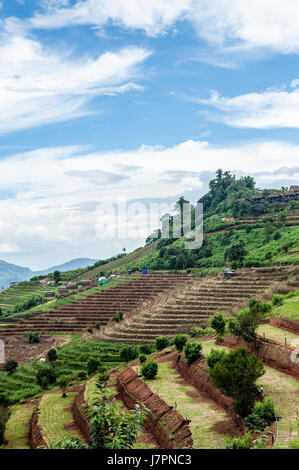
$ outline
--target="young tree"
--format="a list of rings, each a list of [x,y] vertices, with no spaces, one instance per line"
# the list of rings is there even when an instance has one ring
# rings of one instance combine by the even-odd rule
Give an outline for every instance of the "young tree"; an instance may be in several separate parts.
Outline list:
[[[60,271],[56,270],[55,272],[54,270],[53,276],[55,283],[58,284],[61,280],[61,275]]]
[[[229,248],[225,251],[225,253],[224,258],[230,262],[237,263],[235,264],[241,265],[243,262],[245,258],[248,253],[245,248],[244,245],[243,241],[239,241],[239,242],[234,244]]]
[[[228,353],[210,369],[209,374],[216,386],[226,395],[234,399],[234,410],[242,417],[248,416],[252,408],[257,392],[257,387],[256,382],[265,372],[262,362],[254,355],[249,355],[247,348],[238,348]]]
[[[214,315],[211,321],[211,326],[219,335],[223,335],[225,331],[226,324],[226,320],[223,314],[221,313]]]
[[[264,315],[264,304],[263,304],[255,299],[252,299],[249,303],[249,308],[240,312],[236,319],[229,321],[229,329],[231,333],[239,337],[241,337],[248,342],[252,342],[257,346],[257,328],[261,323],[263,319]]]
[[[56,349],[53,348],[49,350],[47,354],[47,358],[49,362],[53,365],[56,362],[57,358],[58,358]]]

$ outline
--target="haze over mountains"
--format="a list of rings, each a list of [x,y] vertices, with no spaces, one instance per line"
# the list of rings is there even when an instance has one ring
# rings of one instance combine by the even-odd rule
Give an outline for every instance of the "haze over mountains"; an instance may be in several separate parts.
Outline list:
[[[15,281],[20,282],[26,280],[28,280],[34,276],[39,275],[45,275],[54,271],[58,270],[62,272],[82,268],[93,265],[97,261],[96,259],[82,258],[77,258],[62,264],[38,271],[33,271],[26,267],[17,266],[17,265],[5,262],[4,260],[0,260],[0,287],[4,288],[9,287],[10,283]]]

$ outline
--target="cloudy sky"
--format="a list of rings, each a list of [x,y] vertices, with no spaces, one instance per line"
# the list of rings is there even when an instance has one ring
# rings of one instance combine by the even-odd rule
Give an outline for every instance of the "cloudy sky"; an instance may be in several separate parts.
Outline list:
[[[153,201],[171,205],[178,195],[186,194],[194,202],[206,191],[208,180],[218,168],[255,176],[260,187],[288,186],[299,182],[299,3],[291,0],[139,0],[0,0],[0,259],[38,270],[77,257],[103,258],[119,253],[124,246],[129,250],[143,243],[144,234],[133,237],[124,230],[124,219],[120,216],[121,235],[102,238],[109,217],[102,210],[103,204],[127,200],[135,202],[129,218],[128,227],[142,226],[144,231],[149,217],[142,214],[142,205]]]

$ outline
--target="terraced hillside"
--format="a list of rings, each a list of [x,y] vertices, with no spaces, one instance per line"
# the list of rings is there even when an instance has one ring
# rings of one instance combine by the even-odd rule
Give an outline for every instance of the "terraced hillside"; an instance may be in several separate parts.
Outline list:
[[[103,265],[97,267],[75,278],[74,283],[83,279],[87,279],[95,280],[99,276],[101,272],[107,272],[112,271],[129,263],[141,258],[149,253],[155,249],[156,243],[152,243],[152,244],[139,248],[128,254],[120,258]]]
[[[204,325],[208,323],[211,316],[220,311],[228,311],[234,307],[240,306],[245,302],[261,294],[272,285],[287,279],[288,268],[259,268],[241,271],[236,278],[228,280],[221,276],[205,279],[196,279],[181,292],[177,297],[173,295],[167,299],[165,303],[155,308],[150,308],[141,315],[137,315],[111,327],[107,327],[104,331],[100,332],[100,338],[106,341],[137,342],[153,342],[158,335],[172,336],[180,332],[189,332],[192,327]]]
[[[89,296],[86,299],[68,304],[49,312],[43,312],[20,318],[16,318],[6,322],[6,326],[0,327],[0,337],[10,335],[21,334],[30,331],[37,331],[41,333],[75,333],[82,332],[84,328],[98,324],[104,327],[120,310],[125,314],[131,312],[145,301],[153,299],[158,294],[173,288],[178,284],[186,283],[193,277],[185,274],[174,275],[168,274],[153,274],[155,275],[140,276],[110,289],[101,291]]]
[[[29,299],[34,296],[42,296],[47,291],[52,290],[57,293],[57,288],[53,287],[46,287],[42,285],[37,281],[35,282],[23,282],[17,285],[4,290],[0,294],[0,307],[3,313],[11,311],[14,307],[25,302]]]

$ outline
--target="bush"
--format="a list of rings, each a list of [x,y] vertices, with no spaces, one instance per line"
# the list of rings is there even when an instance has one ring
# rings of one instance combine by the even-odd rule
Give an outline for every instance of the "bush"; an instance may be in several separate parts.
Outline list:
[[[44,366],[38,370],[36,376],[37,382],[42,388],[46,388],[50,385],[54,384],[56,381],[56,375],[52,367]]]
[[[210,353],[206,358],[208,367],[211,369],[215,366],[215,364],[221,360],[225,355],[225,351],[223,350],[216,350],[212,349]]]
[[[144,345],[140,345],[139,348],[139,352],[143,354],[147,354],[145,355],[151,354],[154,350],[154,346],[151,344],[146,344]]]
[[[173,341],[175,346],[178,351],[182,351],[184,347],[188,340],[188,336],[185,334],[179,334],[175,336]]]
[[[131,345],[132,346],[126,345],[122,347],[122,348],[120,351],[120,360],[124,362],[129,362],[137,358],[138,356],[138,347]]]
[[[30,344],[39,343],[40,341],[40,334],[36,332],[29,332],[25,333],[25,337],[26,336]]]
[[[72,381],[70,376],[66,375],[61,375],[57,380],[57,385],[58,385],[60,389],[65,389],[70,383]]]
[[[199,359],[202,355],[202,345],[199,343],[195,343],[187,342],[183,349],[185,354],[187,364],[190,365]]]
[[[209,370],[209,374],[215,384],[220,390],[224,394],[234,399],[234,409],[240,416],[245,417],[250,413],[257,391],[256,380],[262,376],[265,372],[262,362],[254,355],[249,355],[247,348],[238,348],[226,353],[220,361],[216,362],[213,368]]]
[[[16,361],[12,360],[9,360],[5,362],[3,369],[4,371],[9,373],[11,374],[15,372],[18,366],[18,363]]]
[[[250,430],[255,431],[263,431],[266,427],[271,425],[275,420],[275,410],[273,402],[269,398],[265,398],[263,401],[259,401],[255,402],[253,412],[244,420],[245,424]]]
[[[119,322],[123,320],[123,312],[121,311],[117,313],[112,319],[113,321],[118,323]]]
[[[101,364],[100,361],[94,358],[90,358],[87,363],[87,372],[88,376],[89,376],[93,375],[97,373]]]
[[[53,348],[49,350],[47,354],[47,358],[50,363],[54,363],[57,359],[57,353],[56,349]]]
[[[250,449],[252,440],[250,431],[245,436],[238,438],[231,438],[226,440],[226,449]]]
[[[138,358],[141,364],[145,363],[147,359],[147,355],[146,354],[142,354],[142,353],[138,355]]]
[[[161,351],[162,350],[169,346],[169,339],[167,337],[161,336],[157,338],[156,339],[155,343],[157,351]]]
[[[155,378],[158,372],[158,365],[157,361],[152,360],[142,365],[141,370],[142,375],[145,379],[146,380],[151,380]]]
[[[211,321],[211,326],[215,331],[216,329],[217,334],[222,336],[224,334],[226,325],[226,320],[223,314],[221,313],[217,314],[219,315],[214,315]]]
[[[106,371],[108,370],[101,370],[97,375],[97,381],[101,383],[104,383],[109,381],[110,376],[108,372]]]
[[[86,330],[88,333],[92,334],[93,332],[93,328],[91,327],[87,327]]]
[[[275,306],[281,305],[283,302],[283,296],[278,294],[272,297],[272,305]]]

